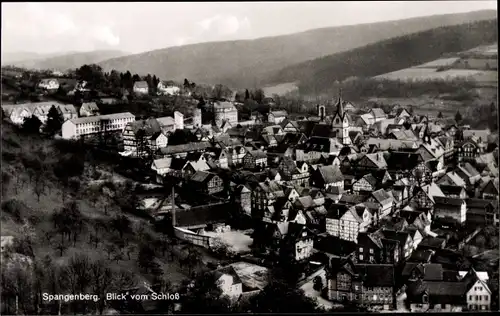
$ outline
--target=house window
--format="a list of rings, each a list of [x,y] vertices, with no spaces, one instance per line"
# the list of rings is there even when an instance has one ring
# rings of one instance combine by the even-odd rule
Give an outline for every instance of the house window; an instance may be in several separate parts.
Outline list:
[[[359,260],[363,260],[363,255],[360,254],[359,256]]]
[[[359,249],[359,252],[363,252],[363,248],[361,246]]]
[[[371,254],[375,253],[374,252],[373,248],[370,248],[369,253]]]
[[[486,294],[484,297],[485,302],[486,301],[488,301],[488,296]]]
[[[471,294],[470,296],[469,294],[469,300],[472,300],[473,299]]]

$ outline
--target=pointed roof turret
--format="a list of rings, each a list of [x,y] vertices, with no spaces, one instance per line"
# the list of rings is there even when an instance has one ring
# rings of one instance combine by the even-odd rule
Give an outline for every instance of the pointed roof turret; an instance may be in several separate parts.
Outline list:
[[[339,92],[339,97],[336,105],[337,111],[337,112],[341,118],[343,118],[345,113],[344,110],[343,106],[344,102],[342,98],[342,90],[340,87]]]

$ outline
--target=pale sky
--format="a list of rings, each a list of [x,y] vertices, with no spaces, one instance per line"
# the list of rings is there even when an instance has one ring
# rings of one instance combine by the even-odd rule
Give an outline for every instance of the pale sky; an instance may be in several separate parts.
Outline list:
[[[2,28],[1,39],[3,52],[25,52],[48,53],[74,51],[87,51],[101,49],[114,49],[135,53],[185,44],[214,41],[248,39],[293,33],[316,28],[401,19],[420,16],[464,12],[487,9],[497,9],[497,1],[410,1],[364,2],[360,1],[348,2],[234,2],[134,3],[99,2],[75,3],[24,2],[16,3],[2,3]]]

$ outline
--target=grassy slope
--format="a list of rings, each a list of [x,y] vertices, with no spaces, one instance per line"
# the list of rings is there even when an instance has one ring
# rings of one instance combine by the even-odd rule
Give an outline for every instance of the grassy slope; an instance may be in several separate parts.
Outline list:
[[[316,91],[320,92],[330,87],[333,82],[337,80],[341,81],[347,78],[355,76],[360,77],[370,77],[414,66],[437,59],[445,53],[464,51],[480,45],[497,42],[497,20],[492,20],[454,26],[444,27],[388,40],[349,51],[309,61],[283,69],[270,78],[269,83],[294,82],[299,81],[301,90],[309,92]]]
[[[117,214],[123,214],[119,208],[113,205],[112,201],[107,197],[108,209],[108,215],[104,211],[103,204],[95,205],[87,200],[85,193],[75,194],[66,200],[76,200],[84,217],[85,227],[76,245],[69,241],[69,247],[61,257],[56,245],[60,239],[57,234],[50,243],[45,237],[45,232],[55,230],[50,220],[51,214],[63,207],[62,194],[62,185],[55,180],[47,180],[45,185],[47,189],[38,201],[29,180],[27,169],[23,165],[22,160],[38,152],[43,148],[48,155],[47,164],[54,163],[63,154],[54,147],[53,141],[41,138],[36,135],[23,135],[18,133],[15,127],[2,121],[2,173],[9,173],[12,179],[9,184],[3,183],[5,188],[3,202],[14,199],[21,201],[28,207],[21,212],[22,221],[16,221],[15,217],[3,209],[1,219],[2,235],[11,235],[17,237],[23,237],[22,227],[27,223],[33,229],[35,236],[34,252],[36,257],[42,257],[48,255],[61,264],[65,263],[73,254],[84,253],[95,259],[103,258],[107,260],[108,256],[105,247],[119,237],[118,233],[110,228],[110,219]],[[144,280],[150,280],[150,276],[142,274],[137,265],[137,255],[138,247],[141,241],[137,231],[143,230],[154,239],[160,239],[159,235],[153,231],[145,220],[128,215],[132,223],[132,233],[125,236],[135,248],[129,261],[124,249],[123,260],[109,261],[110,266],[116,269],[131,272],[137,277],[137,281]],[[168,262],[164,257],[158,257],[159,262],[163,265],[166,277],[173,283],[177,283],[187,277],[187,272],[179,267],[177,262]],[[89,244],[89,234],[95,232],[96,223],[103,223],[105,228],[100,230],[100,238],[102,242],[96,248]],[[16,183],[19,176],[25,183],[16,188]]]
[[[157,50],[108,60],[100,63],[104,70],[108,71],[114,69],[121,71],[129,70],[133,73],[144,74],[148,73],[155,74],[163,79],[182,80],[186,78],[193,81],[213,84],[222,83],[233,88],[254,88],[254,84],[260,85],[271,73],[285,67],[316,58],[354,49],[391,38],[444,26],[495,18],[497,11],[478,11],[466,13],[421,17],[403,20],[317,29],[293,34],[249,40],[194,44]]]

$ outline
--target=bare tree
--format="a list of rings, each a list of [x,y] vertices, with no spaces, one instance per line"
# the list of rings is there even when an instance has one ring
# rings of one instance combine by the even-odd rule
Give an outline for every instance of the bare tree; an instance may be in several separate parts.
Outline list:
[[[111,255],[115,253],[117,250],[117,248],[115,244],[113,243],[109,243],[105,245],[105,249],[107,253],[108,257],[108,260],[111,260]]]
[[[99,261],[92,262],[90,266],[90,275],[92,292],[96,294],[101,298],[105,297],[105,293],[111,288],[114,280],[114,274],[112,270],[108,266],[106,262],[102,260],[97,260]],[[98,313],[102,315],[105,306],[104,299],[101,299],[97,304]]]

